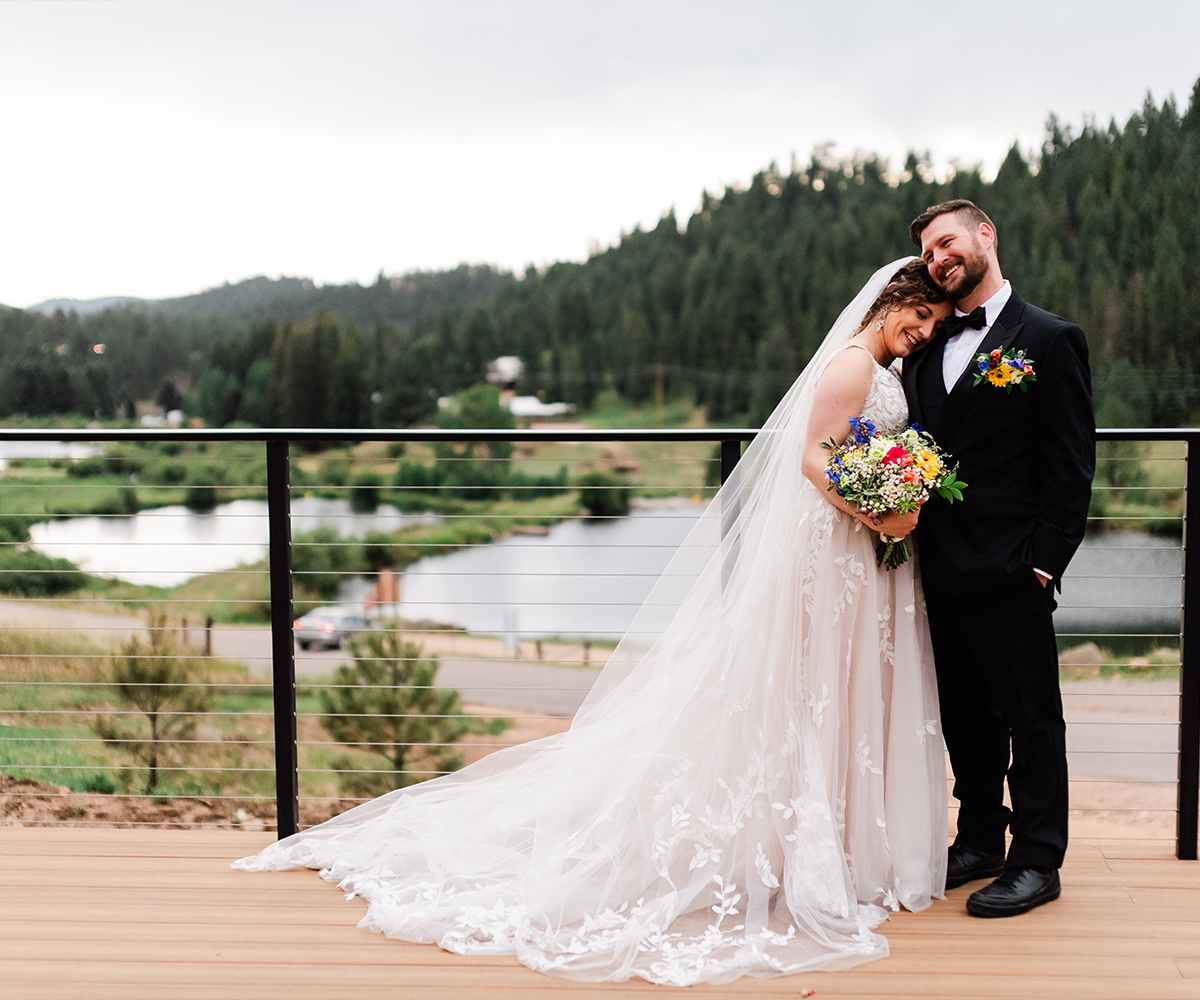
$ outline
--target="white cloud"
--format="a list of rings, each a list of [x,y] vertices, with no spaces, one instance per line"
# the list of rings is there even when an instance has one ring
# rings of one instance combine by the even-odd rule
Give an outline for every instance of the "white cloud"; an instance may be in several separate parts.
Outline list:
[[[938,8],[875,0],[839,4],[794,2],[441,2],[177,3],[0,4],[0,186],[7,193],[0,216],[0,301],[23,306],[52,296],[175,295],[258,273],[310,275],[319,281],[372,280],[376,272],[489,260],[508,266],[583,256],[589,239],[609,243],[635,224],[651,225],[672,204],[686,218],[704,188],[747,179],[771,159],[806,158],[817,142],[874,150],[899,160],[912,148],[994,169],[1012,142],[1035,147],[1049,111],[1073,123],[1085,113],[1124,121],[1148,90],[1187,102],[1200,65],[1191,41],[1200,35],[1200,4],[1143,1],[1135,18],[1117,2],[959,3],[947,17]]]

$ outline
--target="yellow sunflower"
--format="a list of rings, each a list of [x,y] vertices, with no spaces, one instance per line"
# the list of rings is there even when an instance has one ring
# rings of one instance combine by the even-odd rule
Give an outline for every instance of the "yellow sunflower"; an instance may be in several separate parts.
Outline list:
[[[1006,386],[1010,379],[1009,371],[1006,365],[1000,365],[990,369],[984,375],[992,386],[1002,387]]]
[[[933,452],[923,449],[914,456],[915,463],[921,471],[923,475],[927,480],[931,480],[935,479],[942,469],[941,461]]]

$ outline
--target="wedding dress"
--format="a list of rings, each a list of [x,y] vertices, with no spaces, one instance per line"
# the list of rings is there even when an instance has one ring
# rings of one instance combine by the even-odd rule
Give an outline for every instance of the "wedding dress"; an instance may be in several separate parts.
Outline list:
[[[362,925],[396,938],[436,944],[462,954],[511,953],[531,969],[578,980],[624,980],[632,976],[672,986],[845,967],[887,955],[887,942],[873,930],[892,909],[924,909],[944,886],[947,839],[945,773],[934,676],[922,595],[913,561],[892,572],[876,569],[873,533],[828,503],[799,470],[812,389],[830,358],[844,346],[900,261],[879,271],[849,306],[657,583],[566,733],[494,753],[460,771],[383,796],[234,864],[249,871],[308,866],[370,903]],[[863,414],[886,428],[906,422],[907,408],[896,372],[876,367]]]

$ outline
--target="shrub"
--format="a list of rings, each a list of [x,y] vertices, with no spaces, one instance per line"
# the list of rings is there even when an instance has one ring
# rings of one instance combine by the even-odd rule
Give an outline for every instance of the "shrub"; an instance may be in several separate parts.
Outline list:
[[[292,560],[298,599],[303,594],[325,601],[336,600],[345,573],[366,573],[367,568],[361,543],[344,541],[333,527],[323,526],[312,531],[297,535],[293,541]]]
[[[351,467],[349,461],[343,458],[329,458],[322,462],[319,469],[317,485],[326,486],[345,486],[349,482]]]
[[[400,464],[394,480],[394,485],[401,489],[421,489],[440,484],[439,467],[430,468],[419,462],[413,461],[405,461]]]
[[[199,512],[212,511],[220,502],[216,485],[223,482],[224,477],[223,470],[213,465],[205,464],[192,467],[189,471],[187,481],[188,486],[184,502],[189,509]]]
[[[69,478],[88,478],[102,475],[108,472],[104,458],[96,456],[73,461],[67,464],[66,471]]]
[[[144,466],[139,478],[150,484],[159,485],[178,485],[184,483],[188,476],[187,466],[183,462],[169,461],[157,461]]]
[[[78,790],[84,792],[110,795],[116,793],[116,787],[110,778],[106,774],[100,773],[88,776],[81,782],[81,786]]]
[[[379,489],[383,484],[383,480],[380,475],[370,472],[365,472],[357,475],[351,480],[351,487],[349,499],[351,509],[357,512],[369,513],[374,511],[379,505]]]
[[[188,509],[202,513],[210,512],[218,506],[219,502],[218,490],[213,486],[196,483],[189,486],[185,494],[184,503]]]
[[[0,592],[22,594],[28,596],[46,596],[79,590],[87,584],[90,578],[67,559],[50,557],[35,550],[0,548]]]
[[[604,472],[592,472],[579,477],[576,484],[580,492],[580,502],[587,510],[591,516],[623,516],[629,514],[630,504],[630,491],[625,481],[618,477]]]

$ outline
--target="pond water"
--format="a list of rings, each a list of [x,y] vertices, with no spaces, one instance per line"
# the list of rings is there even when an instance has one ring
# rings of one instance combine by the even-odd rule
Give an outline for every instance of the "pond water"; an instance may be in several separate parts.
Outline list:
[[[0,445],[0,470],[6,469],[11,461],[30,459],[82,459],[101,454],[103,449],[98,445],[82,442],[52,441],[2,441]]]
[[[460,625],[474,632],[517,632],[526,636],[562,635],[618,640],[703,509],[688,500],[673,504],[639,509],[630,517],[608,520],[569,520],[556,525],[544,536],[511,535],[487,546],[421,560],[402,573],[400,615],[413,620],[430,619]]]
[[[630,517],[608,520],[568,519],[541,535],[510,535],[495,543],[421,560],[403,572],[400,613],[406,618],[437,620],[479,632],[619,638],[701,511],[700,504],[683,500],[640,505]],[[92,573],[167,587],[203,573],[225,570],[264,559],[267,540],[266,503],[236,500],[204,515],[177,506],[145,511],[129,517],[84,517],[38,524],[30,530],[36,547],[48,554],[66,557]],[[1177,633],[1181,598],[1182,549],[1179,540],[1140,533],[1107,533],[1087,537],[1066,575],[1055,623],[1066,644],[1106,633]],[[408,524],[438,522],[436,515],[407,515],[385,504],[372,514],[353,513],[345,500],[298,498],[293,501],[293,534],[330,524],[343,537],[360,537],[370,530],[391,531]],[[372,584],[368,579],[348,579],[342,600],[360,601]]]
[[[1061,646],[1076,644],[1094,635],[1099,645],[1142,647],[1177,644],[1181,618],[1183,555],[1181,539],[1138,532],[1109,532],[1087,536],[1064,576],[1055,622]],[[1107,637],[1123,635],[1133,637],[1144,633],[1146,641],[1127,643],[1109,641]]]
[[[597,638],[619,638],[698,515],[699,508],[691,503],[657,510],[642,510],[626,519],[596,523],[577,521],[561,523],[542,538],[510,537],[490,546],[422,560],[403,573],[401,615],[414,619],[426,618],[456,624],[477,632],[519,632],[524,635],[585,635]],[[1140,533],[1107,533],[1086,538],[1066,574],[1054,622],[1066,646],[1094,637],[1103,645],[1108,634],[1161,633],[1166,636],[1133,643],[1137,646],[1169,645],[1180,624],[1182,550],[1179,540]]]
[[[67,558],[90,573],[149,585],[174,586],[195,576],[257,562],[266,556],[268,537],[267,502],[242,500],[217,506],[211,513],[198,513],[181,506],[157,508],[129,516],[80,517],[35,524],[30,528],[34,547],[49,555]],[[296,497],[292,502],[292,536],[326,525],[335,528],[342,537],[360,537],[370,530],[392,531],[409,524],[438,522],[436,515],[405,514],[390,505],[382,505],[373,513],[353,513],[347,500]]]

